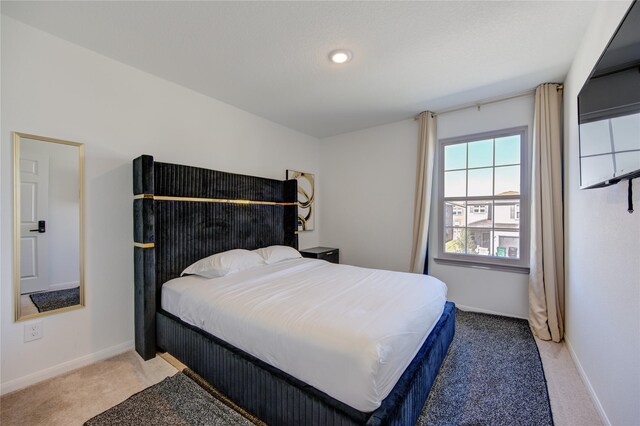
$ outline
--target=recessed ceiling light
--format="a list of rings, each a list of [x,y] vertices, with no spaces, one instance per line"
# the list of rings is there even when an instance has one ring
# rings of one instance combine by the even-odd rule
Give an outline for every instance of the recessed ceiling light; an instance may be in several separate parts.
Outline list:
[[[345,63],[351,60],[352,56],[352,54],[349,50],[339,49],[340,50],[335,50],[331,52],[330,51],[329,57],[332,62],[339,64]]]

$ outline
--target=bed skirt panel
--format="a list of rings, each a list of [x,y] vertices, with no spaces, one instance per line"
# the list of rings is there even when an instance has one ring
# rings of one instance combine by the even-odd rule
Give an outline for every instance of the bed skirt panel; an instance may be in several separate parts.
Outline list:
[[[239,405],[270,425],[333,425],[337,426],[360,425],[414,425],[453,338],[455,327],[455,304],[447,302],[443,313],[433,330],[390,394],[374,413],[363,413],[343,403],[219,339],[212,335],[185,323],[171,314],[164,312],[157,312],[158,346],[178,359]]]
[[[414,425],[423,407],[455,334],[455,304],[447,301],[443,314],[415,357],[405,371],[392,391],[377,410],[373,412],[367,423],[368,426],[397,425]]]

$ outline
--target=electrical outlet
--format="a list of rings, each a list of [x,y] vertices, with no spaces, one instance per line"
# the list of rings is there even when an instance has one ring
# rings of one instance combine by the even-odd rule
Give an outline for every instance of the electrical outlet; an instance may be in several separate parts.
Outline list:
[[[43,338],[43,330],[42,321],[37,322],[32,322],[24,325],[24,342],[27,342]]]

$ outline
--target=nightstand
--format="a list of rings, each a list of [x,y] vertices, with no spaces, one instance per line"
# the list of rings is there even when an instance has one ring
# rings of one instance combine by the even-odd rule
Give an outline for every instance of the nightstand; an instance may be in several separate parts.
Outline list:
[[[308,258],[312,258],[319,259],[338,264],[339,262],[339,249],[335,248],[325,247],[313,247],[299,250],[303,257]]]

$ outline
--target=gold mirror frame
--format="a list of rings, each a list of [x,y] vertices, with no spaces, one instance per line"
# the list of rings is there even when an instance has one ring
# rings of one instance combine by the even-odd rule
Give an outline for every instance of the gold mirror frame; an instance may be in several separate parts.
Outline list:
[[[14,132],[13,137],[14,160],[13,164],[14,170],[13,200],[14,204],[13,209],[14,220],[13,262],[14,300],[15,306],[15,321],[21,321],[78,309],[85,307],[84,292],[84,227],[85,223],[84,200],[84,144],[80,143],[24,133]],[[78,148],[79,207],[79,304],[34,314],[22,315],[20,279],[21,274],[20,249],[21,230],[20,211],[21,202],[20,191],[20,147],[22,139],[27,139],[71,146]]]

